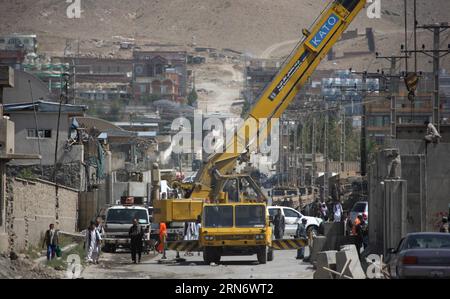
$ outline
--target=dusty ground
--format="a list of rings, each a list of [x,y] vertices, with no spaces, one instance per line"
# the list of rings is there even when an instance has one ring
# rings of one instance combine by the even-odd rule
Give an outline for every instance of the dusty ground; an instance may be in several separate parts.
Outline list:
[[[64,278],[64,272],[56,271],[41,264],[34,262],[24,255],[20,255],[18,260],[11,261],[10,258],[4,255],[0,255],[0,279],[45,279]]]
[[[81,19],[68,19],[66,15],[67,4],[63,1],[49,0],[16,0],[3,2],[0,14],[0,34],[21,33],[37,33],[39,41],[39,51],[54,55],[62,55],[67,42],[67,54],[77,54],[78,44],[75,40],[80,40],[80,54],[85,55],[99,55],[115,57],[131,57],[131,51],[119,50],[118,41],[131,40],[142,48],[155,47],[162,49],[189,49],[191,44],[219,49],[230,48],[257,57],[277,57],[288,54],[300,38],[302,29],[309,27],[324,6],[324,1],[310,0],[282,0],[278,1],[266,0],[249,1],[243,0],[164,0],[107,0],[101,1],[81,0],[82,8]],[[369,19],[365,12],[361,13],[349,29],[359,29],[361,34],[369,26],[374,29],[380,52],[386,55],[399,54],[399,45],[404,42],[403,31],[403,0],[381,1],[382,19]],[[450,0],[418,0],[418,24],[425,24],[448,21],[448,12],[450,8]],[[367,55],[355,61],[351,59],[341,60],[335,64],[331,63],[331,67],[362,69],[369,64],[371,56]],[[336,44],[335,49],[338,53],[349,48],[355,51],[367,51],[367,42],[355,41]],[[429,33],[426,38],[420,37],[419,47],[423,43],[429,44]],[[448,35],[443,35],[442,45],[445,49],[448,42]],[[447,67],[447,59],[443,65]]]
[[[82,277],[86,279],[116,279],[139,278],[146,279],[153,278],[162,279],[166,278],[171,279],[269,279],[277,278],[284,279],[312,279],[314,272],[311,265],[295,259],[296,251],[277,251],[275,254],[275,260],[264,265],[259,265],[256,261],[256,256],[244,257],[224,257],[219,265],[213,266],[203,264],[202,256],[195,255],[191,257],[186,257],[181,254],[181,257],[186,258],[186,262],[175,264],[159,264],[158,261],[161,257],[145,256],[141,264],[135,265],[130,263],[130,258],[128,253],[109,254],[103,254],[100,264],[87,267],[82,273]],[[175,256],[175,252],[168,252],[167,257],[172,260]]]
[[[235,64],[231,62],[217,62],[196,66],[194,70],[196,78],[196,88],[198,92],[199,99],[198,100],[200,109],[205,113],[212,113],[216,112],[227,113],[231,113],[231,106],[235,100],[237,100],[243,87],[243,77],[242,68],[239,64]]]

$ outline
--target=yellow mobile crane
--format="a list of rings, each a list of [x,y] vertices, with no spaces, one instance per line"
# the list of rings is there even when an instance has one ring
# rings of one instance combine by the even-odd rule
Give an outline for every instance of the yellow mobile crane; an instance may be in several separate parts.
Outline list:
[[[257,254],[260,264],[273,259],[273,249],[295,249],[305,245],[305,240],[273,240],[269,217],[266,205],[267,199],[250,176],[233,174],[237,160],[248,161],[248,147],[255,142],[261,146],[268,136],[268,127],[253,133],[246,124],[236,132],[232,141],[226,145],[226,151],[211,155],[197,175],[188,199],[184,200],[161,200],[154,203],[154,221],[161,222],[196,221],[201,215],[202,223],[199,240],[191,242],[175,242],[168,245],[169,249],[180,250],[203,250],[205,263],[218,262],[223,255],[246,255]],[[259,125],[262,118],[269,121],[280,117],[319,64],[355,18],[364,7],[366,0],[333,0],[321,13],[309,30],[303,29],[304,38],[296,47],[272,81],[267,87],[249,113],[247,120]],[[244,152],[237,149],[244,149]]]

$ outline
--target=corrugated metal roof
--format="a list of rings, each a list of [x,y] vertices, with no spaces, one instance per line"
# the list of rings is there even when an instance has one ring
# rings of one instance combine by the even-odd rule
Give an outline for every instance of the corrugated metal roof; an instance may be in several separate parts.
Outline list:
[[[19,111],[34,111],[35,107],[37,112],[59,112],[59,103],[39,100],[33,103],[32,102],[24,103],[18,103],[8,104],[4,105],[4,112],[9,113]],[[60,110],[64,113],[83,113],[89,108],[84,105],[77,105],[63,104]]]

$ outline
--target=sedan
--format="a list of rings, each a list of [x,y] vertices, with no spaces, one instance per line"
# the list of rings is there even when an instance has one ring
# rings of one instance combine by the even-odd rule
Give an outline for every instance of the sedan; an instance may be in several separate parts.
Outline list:
[[[438,233],[413,233],[408,235],[400,241],[397,249],[390,249],[391,257],[389,263],[390,272],[392,277],[397,278],[450,278],[450,234]]]

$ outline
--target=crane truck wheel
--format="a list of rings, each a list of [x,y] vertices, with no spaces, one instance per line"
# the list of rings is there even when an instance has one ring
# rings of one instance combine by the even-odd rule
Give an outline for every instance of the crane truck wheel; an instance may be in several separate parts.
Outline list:
[[[212,263],[216,263],[217,264],[220,262],[221,256],[220,250],[218,248],[210,247],[205,247],[204,249],[203,256],[204,262],[208,265]]]
[[[265,264],[267,263],[268,253],[266,247],[259,247],[257,253],[257,257],[259,264]]]
[[[274,250],[271,248],[269,248],[267,252],[267,261],[271,262],[272,260],[273,262],[274,256]]]

